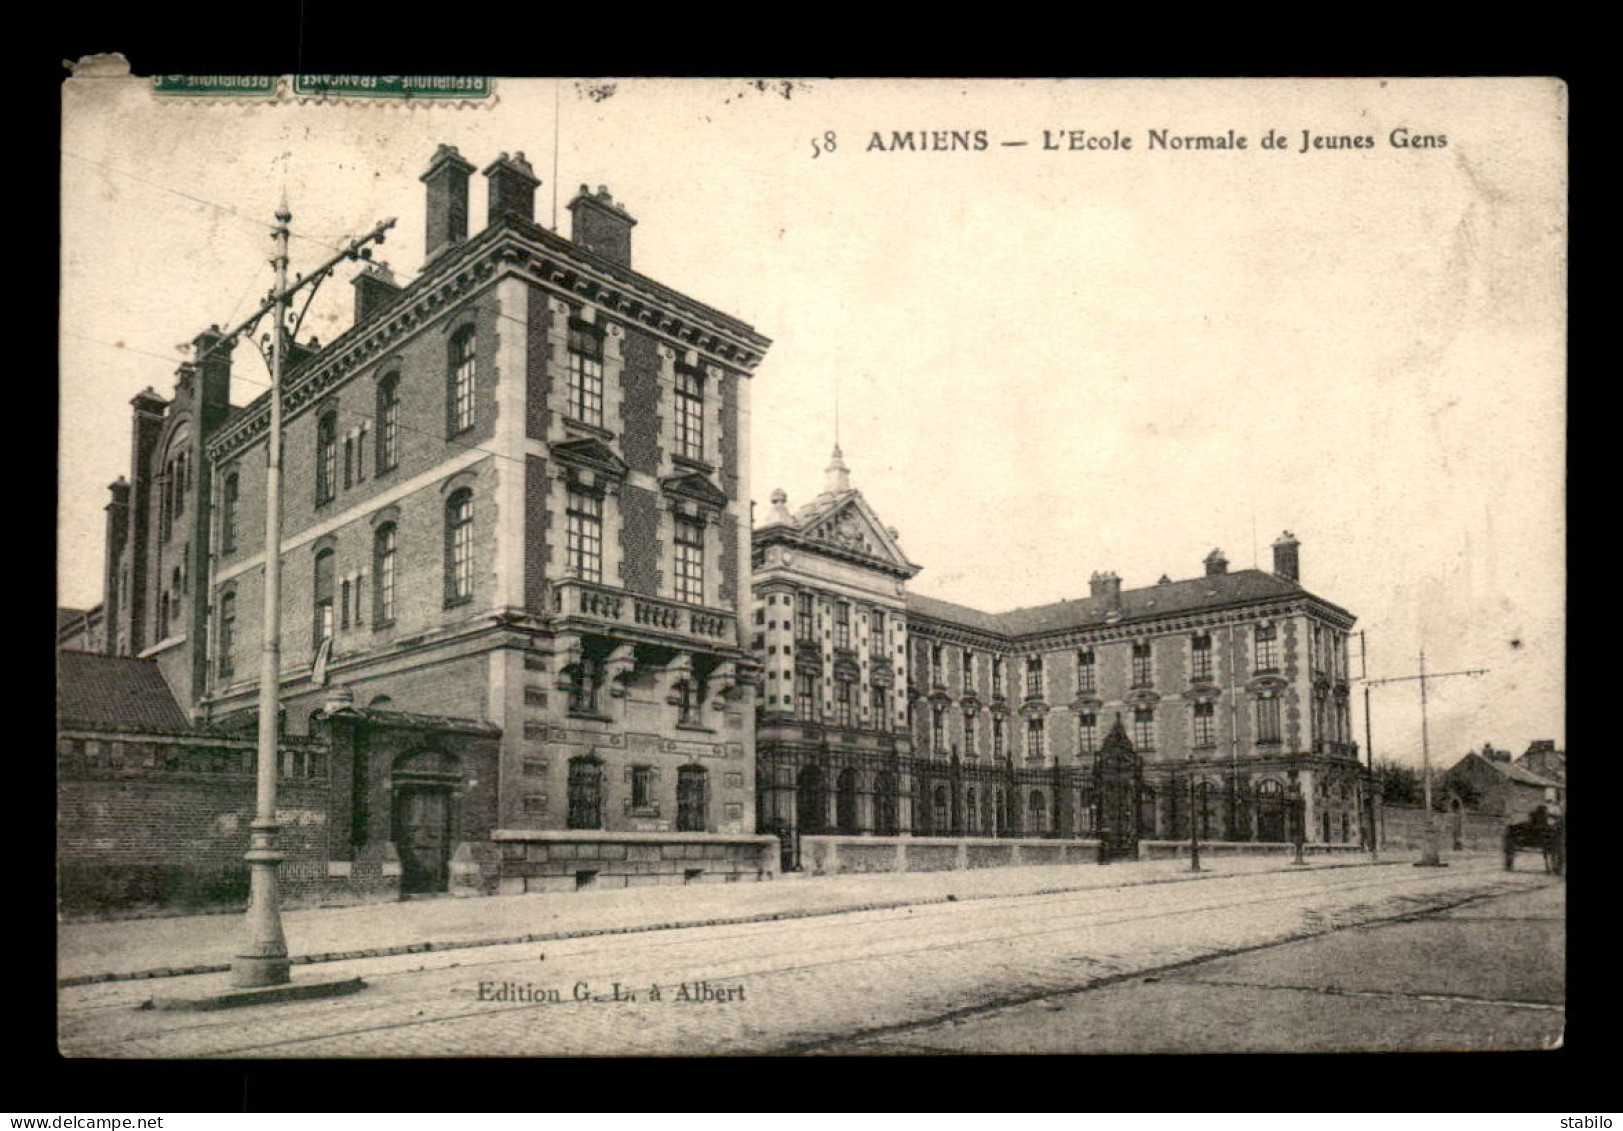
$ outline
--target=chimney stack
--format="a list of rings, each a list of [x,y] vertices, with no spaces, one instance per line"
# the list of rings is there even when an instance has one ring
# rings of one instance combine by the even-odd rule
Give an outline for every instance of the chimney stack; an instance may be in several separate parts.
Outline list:
[[[364,270],[352,279],[354,290],[354,322],[358,325],[391,306],[402,290],[387,265],[373,262],[367,265]]]
[[[494,227],[510,214],[529,222],[534,222],[534,193],[541,183],[520,150],[510,157],[504,151],[482,174],[488,178],[488,226]]]
[[[232,355],[235,343],[225,344],[225,336],[217,324],[208,329],[193,339],[194,363],[200,386],[198,396],[205,431],[209,431],[230,412],[229,397]]]
[[[587,185],[582,184],[578,195],[568,206],[572,215],[571,240],[623,267],[631,267],[631,229],[638,222],[615,202],[605,186],[599,186],[594,196]]]
[[[456,147],[441,143],[435,153],[428,169],[419,179],[427,185],[426,210],[425,262],[466,239],[468,230],[468,180],[475,167],[462,157]]]
[[[1228,561],[1221,549],[1215,548],[1204,560],[1205,576],[1213,576],[1228,573]]]
[[[1102,598],[1112,605],[1116,605],[1120,603],[1121,583],[1121,578],[1112,572],[1106,571],[1092,574],[1090,580],[1090,597],[1095,598]]]
[[[1293,583],[1300,583],[1299,543],[1290,531],[1285,531],[1273,544],[1274,567],[1273,571],[1276,576]]]

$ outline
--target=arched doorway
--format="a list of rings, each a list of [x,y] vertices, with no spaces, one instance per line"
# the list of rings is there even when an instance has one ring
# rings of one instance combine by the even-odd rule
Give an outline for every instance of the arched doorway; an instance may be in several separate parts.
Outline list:
[[[1257,817],[1258,839],[1263,842],[1284,842],[1288,840],[1286,825],[1286,801],[1283,784],[1276,780],[1270,779],[1261,783],[1257,790]]]
[[[875,783],[875,824],[878,835],[886,836],[895,835],[898,830],[897,796],[895,777],[890,771],[882,771],[877,775]]]
[[[837,778],[836,787],[836,821],[838,832],[847,834],[859,832],[858,781],[857,771],[850,767],[841,771]]]
[[[447,892],[450,856],[453,845],[453,794],[462,781],[460,764],[454,756],[433,750],[408,753],[395,760],[392,770],[392,802],[391,837],[401,864],[401,895]]]
[[[824,793],[823,774],[817,766],[811,765],[801,768],[796,781],[796,823],[801,834],[813,834],[825,831],[827,820]]]

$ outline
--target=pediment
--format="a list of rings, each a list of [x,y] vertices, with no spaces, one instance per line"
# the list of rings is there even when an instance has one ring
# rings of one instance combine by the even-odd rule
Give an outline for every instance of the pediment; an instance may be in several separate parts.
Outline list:
[[[814,520],[802,530],[802,536],[809,541],[882,561],[899,569],[912,570],[917,569],[901,550],[872,509],[860,495],[853,494],[851,498],[835,506],[829,513]]]
[[[553,457],[564,462],[599,470],[622,479],[630,468],[605,442],[594,437],[576,439],[556,442],[549,446]]]
[[[668,494],[693,500],[710,507],[723,508],[729,503],[726,494],[704,475],[697,472],[689,472],[662,478],[660,487]]]

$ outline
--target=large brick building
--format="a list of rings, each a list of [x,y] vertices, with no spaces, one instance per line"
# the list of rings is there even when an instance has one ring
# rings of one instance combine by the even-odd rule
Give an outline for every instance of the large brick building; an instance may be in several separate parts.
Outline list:
[[[748,587],[748,383],[770,342],[744,323],[645,277],[632,268],[632,217],[602,188],[575,196],[569,240],[533,222],[536,177],[520,152],[487,165],[488,223],[468,234],[470,162],[442,144],[423,175],[427,204],[425,264],[406,286],[377,266],[354,279],[354,324],[333,342],[292,341],[284,384],[281,697],[286,735],[329,746],[328,871],[337,883],[394,874],[402,890],[514,891],[760,877],[772,864],[754,830],[752,658],[740,612]],[[201,334],[169,400],[148,389],[134,400],[131,475],[110,488],[104,606],[62,624],[68,642],[155,664],[192,729],[224,737],[253,729],[260,658],[268,395],[240,408],[229,403],[233,342],[215,328]]]
[[[906,582],[920,571],[855,488],[837,446],[824,492],[794,513],[781,490],[754,538],[756,649],[765,669],[758,690],[758,777],[763,827],[779,835],[792,859],[800,837],[901,834],[956,838],[1076,838],[1096,835],[1095,761],[1108,730],[1119,722],[1143,764],[1137,831],[1145,839],[1188,837],[1193,811],[1203,840],[1282,842],[1293,836],[1293,812],[1310,844],[1370,844],[1375,826],[1373,792],[1358,762],[1349,713],[1348,635],[1355,617],[1301,586],[1299,542],[1287,532],[1274,545],[1273,571],[1231,570],[1220,550],[1211,552],[1194,578],[1127,590],[1112,572],[1094,573],[1088,598],[992,614],[908,592]]]

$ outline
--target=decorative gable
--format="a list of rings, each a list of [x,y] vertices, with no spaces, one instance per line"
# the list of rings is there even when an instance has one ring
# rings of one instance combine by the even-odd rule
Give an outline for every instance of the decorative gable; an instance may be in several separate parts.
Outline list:
[[[708,507],[724,509],[728,502],[727,495],[704,475],[697,472],[689,472],[662,478],[661,487],[666,494],[679,498],[691,500]]]
[[[860,495],[853,494],[850,499],[838,505],[826,515],[807,525],[801,534],[809,541],[886,562],[899,568],[911,570],[915,568],[880,522],[873,510]]]
[[[557,442],[550,445],[550,451],[557,460],[578,467],[599,471],[614,478],[623,479],[630,466],[622,459],[604,442],[592,437]]]

